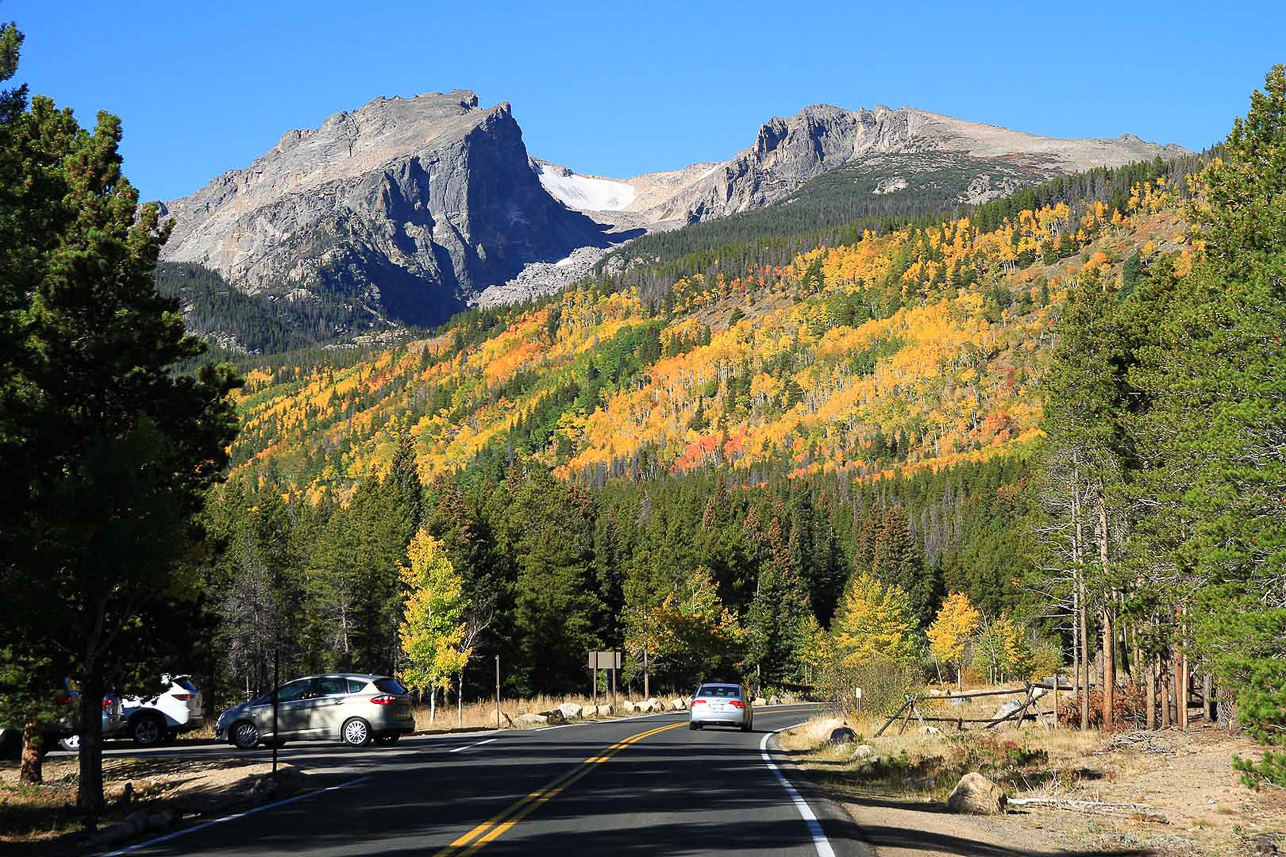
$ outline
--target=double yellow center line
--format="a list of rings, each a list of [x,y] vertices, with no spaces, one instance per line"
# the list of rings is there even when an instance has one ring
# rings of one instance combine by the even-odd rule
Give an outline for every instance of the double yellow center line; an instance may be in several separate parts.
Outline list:
[[[530,793],[489,819],[458,838],[436,853],[435,857],[446,857],[452,855],[467,857],[502,835],[532,812],[593,770],[597,766],[627,747],[652,735],[686,725],[686,723],[674,723],[633,735],[610,746],[600,753],[587,759],[571,771],[536,791]]]

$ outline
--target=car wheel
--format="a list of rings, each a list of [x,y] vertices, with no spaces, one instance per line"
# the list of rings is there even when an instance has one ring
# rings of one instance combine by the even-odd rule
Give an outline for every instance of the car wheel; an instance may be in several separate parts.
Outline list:
[[[155,746],[164,742],[166,738],[166,730],[165,725],[159,718],[152,716],[141,716],[134,719],[130,726],[130,733],[133,741],[137,746],[148,747]]]
[[[746,732],[747,733],[752,731],[752,724],[744,721],[740,728],[742,732]]]
[[[346,745],[357,747],[365,746],[370,743],[372,737],[369,725],[364,719],[354,717],[344,722],[341,731],[341,739]]]
[[[375,743],[382,745],[393,745],[400,739],[401,735],[400,733],[393,733],[376,736],[374,739]]]
[[[253,723],[248,721],[243,721],[233,724],[229,731],[232,744],[240,749],[251,750],[258,746],[260,739],[259,731]]]
[[[58,739],[58,746],[63,750],[70,752],[79,752],[80,746],[80,737],[77,733]]]

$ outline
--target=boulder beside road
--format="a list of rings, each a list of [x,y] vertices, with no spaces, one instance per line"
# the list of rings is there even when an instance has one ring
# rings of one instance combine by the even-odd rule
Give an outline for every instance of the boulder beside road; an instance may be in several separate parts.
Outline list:
[[[851,742],[856,739],[856,732],[847,726],[839,726],[832,730],[828,740],[834,744],[842,744]]]
[[[569,720],[581,718],[584,714],[586,708],[578,703],[568,702],[560,705],[558,710],[562,713],[563,717]]]
[[[978,815],[997,815],[1006,812],[1007,798],[1003,790],[997,785],[979,773],[969,772],[963,776],[948,798],[947,805],[949,810],[956,813]]]
[[[517,728],[530,728],[549,725],[549,719],[547,715],[536,713],[527,713],[518,716],[513,722]]]

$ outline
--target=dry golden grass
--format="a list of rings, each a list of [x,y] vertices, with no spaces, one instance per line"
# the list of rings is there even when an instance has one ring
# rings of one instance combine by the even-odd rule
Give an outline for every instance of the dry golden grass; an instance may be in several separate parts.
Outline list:
[[[426,705],[417,705],[414,710],[417,731],[446,731],[459,728],[472,729],[495,728],[497,721],[495,699],[485,701],[467,702],[458,711],[455,703],[437,707],[435,720],[430,721],[430,708]],[[593,701],[586,695],[567,695],[561,696],[540,695],[523,699],[501,698],[500,711],[511,719],[523,714],[549,711],[564,703],[571,702],[586,706],[592,705]],[[639,702],[640,697],[619,693],[617,699],[618,707],[627,700]],[[599,696],[598,705],[611,704],[611,698]],[[501,721],[502,726],[508,725],[502,716]]]

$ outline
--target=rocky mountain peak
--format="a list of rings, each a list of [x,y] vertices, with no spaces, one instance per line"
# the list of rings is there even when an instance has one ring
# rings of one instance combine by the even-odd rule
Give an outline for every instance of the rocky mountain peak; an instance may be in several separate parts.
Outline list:
[[[246,292],[282,293],[303,300],[338,290],[353,296],[378,316],[422,323],[441,321],[484,287],[511,278],[530,262],[560,260],[575,248],[604,242],[601,226],[551,199],[533,175],[519,127],[507,102],[483,109],[470,89],[409,97],[376,98],[357,109],[331,114],[316,129],[292,131],[246,168],[225,173],[200,190],[165,207],[177,223],[162,256],[165,261],[198,263],[214,270]]]

